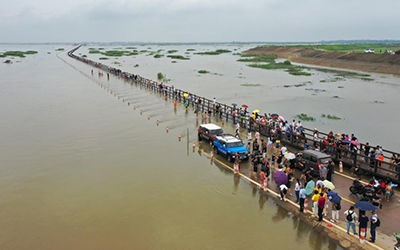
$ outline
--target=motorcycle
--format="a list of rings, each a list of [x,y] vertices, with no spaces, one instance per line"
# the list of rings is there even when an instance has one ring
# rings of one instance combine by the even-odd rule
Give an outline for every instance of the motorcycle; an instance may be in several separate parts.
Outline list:
[[[372,187],[363,185],[359,180],[355,179],[349,189],[351,193],[357,195],[361,195],[365,196],[371,200],[375,195],[377,191]]]

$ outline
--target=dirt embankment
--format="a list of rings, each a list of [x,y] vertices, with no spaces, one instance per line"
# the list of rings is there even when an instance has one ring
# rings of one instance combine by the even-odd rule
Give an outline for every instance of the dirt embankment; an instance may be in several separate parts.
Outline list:
[[[294,62],[315,65],[329,67],[341,68],[355,70],[370,72],[393,74],[400,75],[400,55],[374,54],[354,53],[332,52],[302,48],[295,48],[280,46],[271,46],[267,47],[257,47],[244,52],[250,54],[275,54],[281,58],[286,58]]]

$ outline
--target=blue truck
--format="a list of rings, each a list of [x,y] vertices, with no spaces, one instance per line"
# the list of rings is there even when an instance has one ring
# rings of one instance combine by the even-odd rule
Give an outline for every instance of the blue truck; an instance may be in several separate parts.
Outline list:
[[[244,159],[248,159],[249,157],[249,152],[247,148],[246,148],[241,140],[232,135],[227,134],[223,134],[225,135],[217,136],[215,141],[214,142],[214,151],[216,154],[220,154],[226,156],[228,160],[228,161],[232,162],[234,160],[238,158],[242,160]]]

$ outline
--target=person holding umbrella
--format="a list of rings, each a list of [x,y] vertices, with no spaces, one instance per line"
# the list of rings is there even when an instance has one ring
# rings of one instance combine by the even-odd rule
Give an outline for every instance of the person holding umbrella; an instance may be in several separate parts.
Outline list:
[[[339,212],[341,208],[341,203],[340,205],[341,199],[341,197],[336,193],[332,192],[328,192],[327,195],[328,195],[328,199],[332,204],[332,217],[331,222],[335,222],[339,221]]]

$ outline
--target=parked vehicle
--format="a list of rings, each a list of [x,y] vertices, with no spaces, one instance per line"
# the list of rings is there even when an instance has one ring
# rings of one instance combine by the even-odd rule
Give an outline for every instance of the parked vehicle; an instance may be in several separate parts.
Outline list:
[[[222,128],[214,124],[210,123],[208,124],[203,124],[199,126],[198,131],[198,140],[200,141],[203,139],[213,142],[216,138],[218,136],[223,134],[223,132]]]
[[[331,156],[329,155],[316,150],[304,150],[297,155],[296,162],[296,167],[302,169],[306,167],[311,168],[315,170],[318,170],[318,165],[321,164],[327,166],[331,160]]]
[[[375,195],[377,190],[376,190],[372,187],[363,185],[359,180],[355,179],[354,181],[353,179],[353,184],[349,189],[352,194],[358,195],[365,196],[371,200],[374,196]]]
[[[242,159],[248,159],[249,157],[249,152],[247,148],[246,148],[241,140],[232,135],[226,134],[225,134],[221,136],[217,136],[215,141],[214,142],[214,150],[216,154],[220,154],[225,155],[230,162],[237,158]]]

